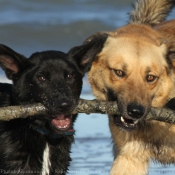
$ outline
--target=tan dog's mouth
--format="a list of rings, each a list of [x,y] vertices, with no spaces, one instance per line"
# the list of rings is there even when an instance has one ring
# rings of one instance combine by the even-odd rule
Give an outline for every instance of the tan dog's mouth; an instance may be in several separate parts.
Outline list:
[[[136,124],[137,126],[138,120],[129,119],[125,117],[121,116],[120,119],[123,124],[127,126],[133,126],[133,128]]]
[[[139,122],[138,118],[137,120],[129,118],[130,117],[119,115],[113,115],[114,121],[115,124],[123,129],[128,130],[132,130],[136,128],[137,128]]]

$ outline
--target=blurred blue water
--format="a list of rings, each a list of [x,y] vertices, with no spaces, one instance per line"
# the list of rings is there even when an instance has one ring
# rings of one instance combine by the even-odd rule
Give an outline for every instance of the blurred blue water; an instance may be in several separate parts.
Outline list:
[[[76,45],[80,45],[86,38],[95,32],[109,30],[113,30],[127,23],[128,17],[128,13],[131,9],[131,4],[135,0],[123,0],[121,1],[113,0],[58,0],[60,1],[52,0],[39,1],[33,0],[20,0],[16,1],[6,0],[0,0],[0,43],[5,44],[23,55],[30,56],[33,52],[52,49],[53,50],[59,50],[67,52],[72,47]],[[73,161],[71,162],[70,171],[68,174],[95,175],[101,174],[105,175],[109,174],[110,167],[113,159],[112,152],[112,146],[108,124],[107,115],[92,114],[90,115],[80,114],[75,125],[76,133],[76,138],[75,143],[72,148],[72,157]],[[175,169],[173,165],[167,167],[151,163],[150,174],[155,175],[163,174],[170,175],[175,175]],[[81,98],[90,99],[94,98],[91,92],[89,84],[86,77],[84,79],[84,84]],[[3,71],[0,71],[0,82],[10,82],[5,77]],[[173,18],[175,15],[175,9],[171,14],[169,18]]]

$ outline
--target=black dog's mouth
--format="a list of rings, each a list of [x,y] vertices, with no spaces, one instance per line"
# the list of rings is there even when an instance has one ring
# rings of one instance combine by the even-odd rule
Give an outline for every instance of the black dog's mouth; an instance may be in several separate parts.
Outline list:
[[[126,117],[128,116],[117,115],[113,115],[114,121],[115,124],[123,129],[128,130],[132,130],[136,128],[137,128],[139,121],[140,120],[136,120]]]
[[[65,131],[69,129],[71,127],[72,119],[72,115],[59,114],[57,115],[52,116],[52,118],[51,122],[54,127],[59,130]]]

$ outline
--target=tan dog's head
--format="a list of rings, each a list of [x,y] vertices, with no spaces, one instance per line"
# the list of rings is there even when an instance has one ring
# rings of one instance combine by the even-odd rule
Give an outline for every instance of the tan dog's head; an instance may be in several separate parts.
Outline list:
[[[83,45],[73,48],[77,50],[74,56],[78,59],[83,57],[82,65],[86,64],[87,70],[85,71],[89,71],[88,78],[90,82],[93,92],[97,99],[101,100],[116,101],[118,102],[120,115],[112,115],[113,120],[116,125],[128,130],[136,128],[142,119],[145,118],[152,106],[157,107],[161,107],[165,105],[170,98],[175,97],[175,92],[173,88],[174,84],[173,76],[174,72],[175,46],[175,42],[170,42],[159,32],[146,25],[136,24],[129,24],[113,32],[98,33],[93,35],[86,39]]]
[[[173,69],[173,65],[170,61],[169,56],[169,49],[166,42],[161,34],[150,27],[145,25],[130,24],[122,28],[121,28],[114,32],[108,32],[108,37],[101,52],[96,57],[93,61],[88,77],[94,94],[98,100],[102,100],[117,101],[120,109],[120,115],[114,115],[113,120],[115,124],[125,129],[134,129],[147,114],[152,106],[157,107],[163,107],[172,95],[173,91],[173,79],[172,75]],[[92,36],[85,41],[85,44],[94,39],[98,35],[103,35],[101,33]]]

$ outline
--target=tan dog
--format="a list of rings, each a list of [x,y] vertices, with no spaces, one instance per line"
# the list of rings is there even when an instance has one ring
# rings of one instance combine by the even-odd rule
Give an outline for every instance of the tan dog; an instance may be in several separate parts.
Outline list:
[[[149,111],[151,106],[158,107],[163,107],[171,98],[175,97],[175,82],[174,78],[175,58],[175,20],[163,22],[170,11],[175,4],[175,0],[138,0],[133,11],[131,13],[129,24],[112,32],[103,32],[93,35],[86,40],[83,47],[91,41],[96,46],[95,40],[99,37],[107,33],[108,37],[101,52],[94,57],[90,57],[89,52],[93,51],[92,47],[87,49],[88,56],[84,56],[86,62],[93,63],[88,76],[94,95],[100,100],[117,101],[120,109],[120,115],[113,115],[109,116],[109,124],[114,144],[115,157],[110,174],[113,175],[147,175],[150,158],[165,164],[175,163],[175,125],[171,125],[163,122],[153,121],[148,122],[144,120]]]

